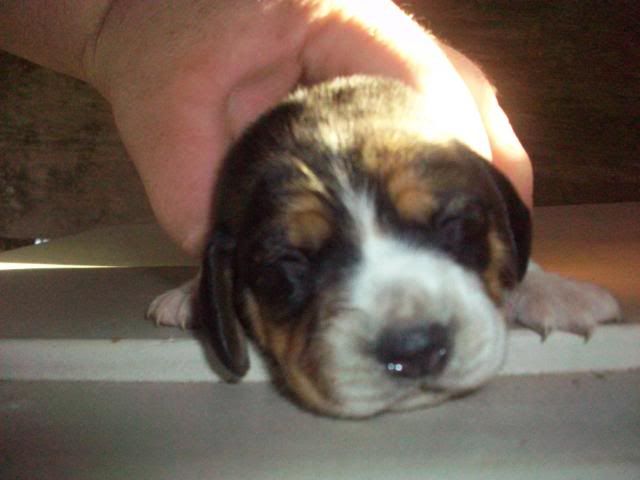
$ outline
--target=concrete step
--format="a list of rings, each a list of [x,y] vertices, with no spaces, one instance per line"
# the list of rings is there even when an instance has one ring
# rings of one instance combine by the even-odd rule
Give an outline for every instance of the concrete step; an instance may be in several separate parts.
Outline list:
[[[235,386],[218,382],[205,344],[195,332],[155,327],[143,318],[147,303],[155,296],[195,274],[193,262],[180,255],[155,226],[113,227],[0,255],[0,293],[0,479],[62,478],[95,479],[300,479],[495,479],[640,479],[640,259],[640,203],[536,209],[536,258],[544,267],[610,288],[621,302],[627,324],[602,326],[588,343],[568,334],[554,334],[544,343],[532,332],[516,329],[509,338],[509,356],[502,375],[479,392],[431,409],[385,416],[362,422],[329,420],[305,413],[275,392],[257,355],[247,381]]]
[[[486,479],[497,480],[631,480],[640,478],[640,371],[611,373],[603,375],[575,374],[499,378],[477,393],[433,408],[400,414],[390,414],[365,421],[338,421],[314,416],[287,402],[266,383],[247,383],[236,385],[201,383],[0,382],[0,479],[163,479],[285,480],[294,479],[371,480]]]
[[[158,294],[191,277],[196,271],[188,267],[157,267],[149,268],[16,270],[1,272],[0,277],[0,291],[5,299],[14,299],[0,302],[0,380],[158,381],[172,382],[217,380],[215,361],[200,331],[184,331],[176,328],[156,327],[144,317],[146,306]],[[504,375],[623,370],[640,368],[640,324],[619,324],[600,327],[587,343],[580,337],[563,333],[554,333],[544,343],[536,333],[521,329],[513,330],[510,336],[507,361],[503,370]],[[260,357],[251,351],[251,368],[247,381],[267,381],[268,375]]]

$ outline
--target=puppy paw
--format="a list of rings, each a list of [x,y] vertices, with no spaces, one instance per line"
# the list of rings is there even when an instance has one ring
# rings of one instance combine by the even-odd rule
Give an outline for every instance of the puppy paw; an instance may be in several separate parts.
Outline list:
[[[593,284],[567,279],[555,274],[545,272],[537,265],[531,264],[523,281],[507,301],[507,314],[510,320],[527,327],[539,333],[544,340],[553,330],[567,331],[582,336],[587,340],[598,324],[619,320],[621,316],[620,308],[615,298],[606,290]]]
[[[153,300],[149,306],[146,313],[147,318],[153,320],[157,326],[166,326],[179,327],[184,329],[197,327],[197,323],[193,311],[194,291],[197,283],[197,279],[192,279],[179,287],[168,291],[160,295]]]

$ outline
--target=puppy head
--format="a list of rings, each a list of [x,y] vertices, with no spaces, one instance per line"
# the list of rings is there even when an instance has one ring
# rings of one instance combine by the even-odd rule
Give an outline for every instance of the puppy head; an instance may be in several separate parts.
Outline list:
[[[395,81],[355,77],[299,91],[256,123],[232,150],[218,190],[216,227],[203,270],[201,297],[203,322],[210,327],[213,344],[224,365],[238,378],[247,370],[245,332],[271,357],[277,376],[296,399],[317,412],[338,416],[364,417],[387,411],[431,405],[481,385],[497,372],[504,357],[506,329],[501,310],[504,296],[524,274],[529,255],[530,229],[528,212],[507,180],[486,161],[451,138],[437,144],[420,133],[420,118],[413,92]]]

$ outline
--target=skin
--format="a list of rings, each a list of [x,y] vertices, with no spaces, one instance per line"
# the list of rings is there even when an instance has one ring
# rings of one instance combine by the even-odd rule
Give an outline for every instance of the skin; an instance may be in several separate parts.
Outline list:
[[[530,161],[497,101],[495,91],[479,68],[460,53],[438,41],[389,0],[183,0],[176,2],[141,0],[29,0],[0,0],[0,47],[35,62],[83,80],[95,87],[111,104],[115,120],[125,146],[140,175],[157,218],[169,235],[189,254],[200,254],[210,224],[212,191],[226,151],[247,125],[298,85],[316,83],[338,76],[358,73],[390,76],[404,81],[434,101],[434,116],[453,113],[452,133],[495,164],[510,178],[525,201],[531,207],[532,177]]]

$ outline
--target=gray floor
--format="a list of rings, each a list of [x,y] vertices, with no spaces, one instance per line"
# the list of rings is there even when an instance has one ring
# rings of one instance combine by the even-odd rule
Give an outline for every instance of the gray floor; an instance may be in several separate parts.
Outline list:
[[[433,409],[387,416],[361,422],[328,420],[303,412],[280,396],[265,382],[247,382],[234,386],[211,382],[183,382],[194,366],[186,362],[176,381],[96,381],[109,365],[122,374],[143,366],[137,378],[146,379],[169,368],[148,359],[192,358],[175,350],[175,357],[167,357],[166,345],[178,346],[190,341],[188,332],[154,328],[144,321],[144,308],[152,297],[188,277],[194,270],[160,240],[141,227],[133,237],[117,230],[94,233],[40,249],[0,255],[0,262],[22,261],[98,265],[143,265],[147,268],[19,271],[0,272],[0,480],[15,479],[341,479],[449,479],[640,480],[640,338],[635,324],[600,329],[588,344],[556,335],[543,344],[524,335],[512,359],[515,365],[540,363],[547,371],[584,365],[585,354],[593,360],[629,359],[636,369],[625,371],[623,362],[611,371],[599,364],[597,372],[500,377],[478,393]],[[638,322],[640,311],[637,264],[640,257],[640,203],[615,205],[550,208],[537,211],[536,259],[554,271],[592,281],[611,289],[621,301],[627,321]],[[61,369],[74,381],[29,381],[29,376],[18,377],[7,358],[25,362],[27,372]],[[141,351],[139,341],[158,347],[152,351]]]
[[[369,421],[338,421],[319,418],[301,411],[277,395],[268,384],[254,383],[235,386],[219,384],[157,384],[57,382],[6,382],[0,385],[0,478],[7,479],[303,479],[539,479],[640,479],[640,371],[601,375],[561,375],[546,377],[502,377],[474,395],[428,410],[383,416]]]

